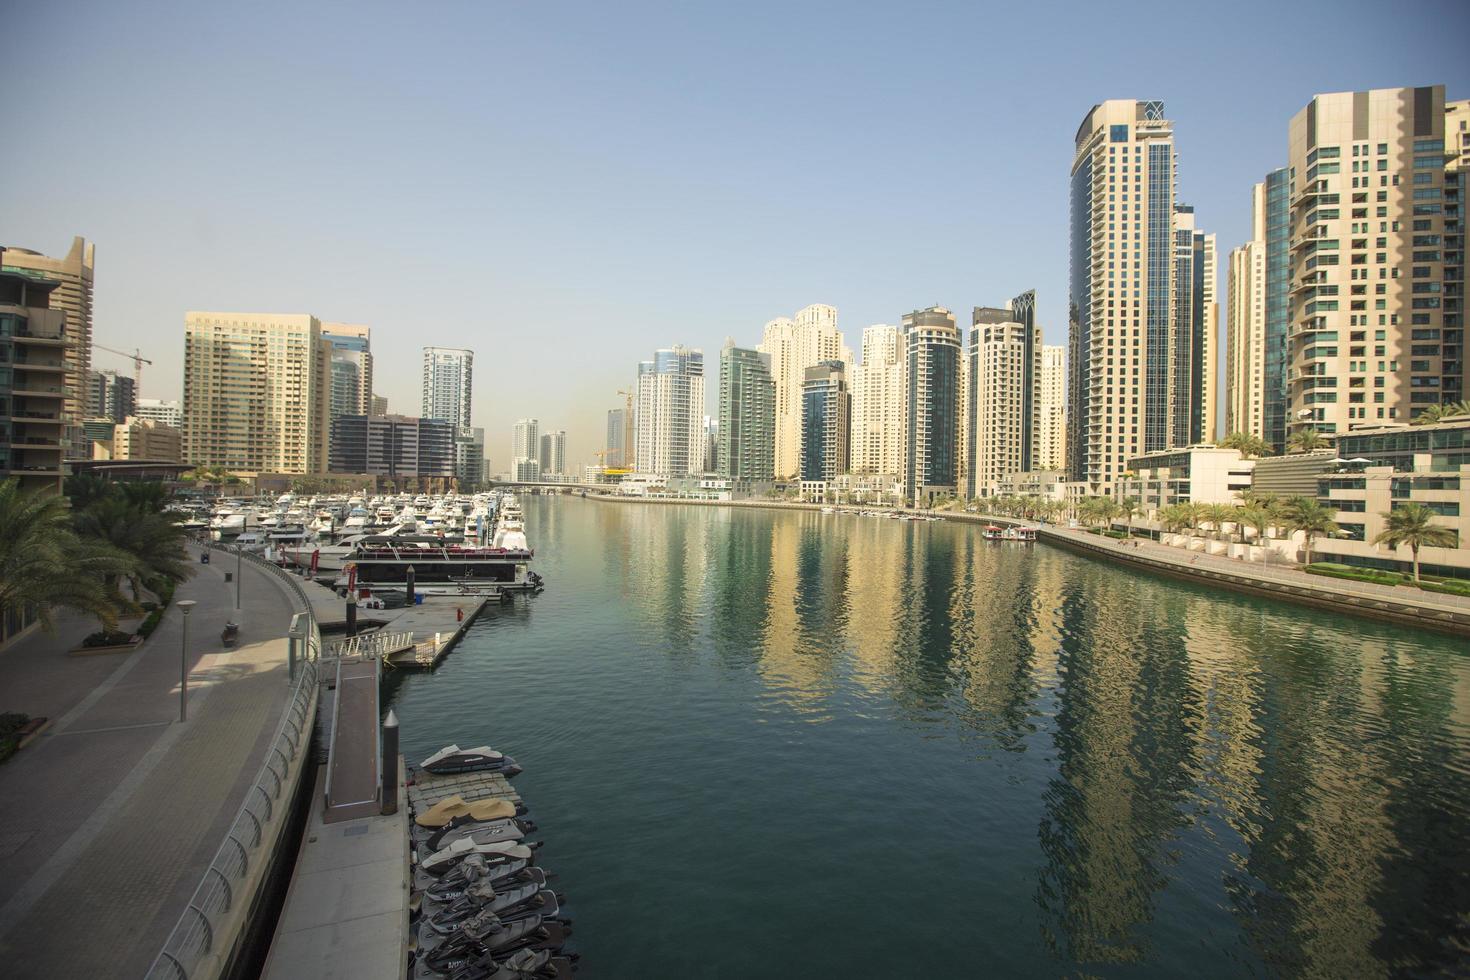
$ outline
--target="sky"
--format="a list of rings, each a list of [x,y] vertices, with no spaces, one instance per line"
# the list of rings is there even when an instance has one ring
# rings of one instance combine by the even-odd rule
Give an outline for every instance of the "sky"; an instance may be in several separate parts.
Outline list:
[[[1285,160],[1288,120],[1317,92],[1445,83],[1448,98],[1470,98],[1470,2],[1189,4],[645,2],[207,3],[47,1],[8,8],[0,36],[0,110],[9,122],[0,182],[0,242],[60,256],[78,233],[97,243],[94,341],[144,353],[143,397],[179,397],[185,310],[303,313],[372,327],[378,389],[396,413],[417,414],[423,345],[475,349],[474,423],[484,426],[493,471],[508,466],[513,421],[527,415],[568,432],[568,461],[583,464],[602,446],[606,413],[654,349],[679,343],[704,349],[711,413],[724,338],[754,347],[766,321],[815,302],[835,305],[848,345],[858,349],[863,328],[936,303],[967,317],[1034,287],[1047,343],[1066,342],[1067,192],[1075,131],[1089,108],[1108,98],[1162,99],[1175,126],[1181,201],[1194,204],[1200,228],[1217,233],[1222,277],[1229,250],[1249,237],[1251,185]],[[93,367],[130,370],[129,360],[97,351]]]

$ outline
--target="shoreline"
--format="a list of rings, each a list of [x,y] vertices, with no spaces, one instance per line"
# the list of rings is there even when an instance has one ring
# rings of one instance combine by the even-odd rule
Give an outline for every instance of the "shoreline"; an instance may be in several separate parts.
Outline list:
[[[946,521],[969,524],[989,523],[1036,526],[1039,540],[1086,558],[1108,561],[1137,570],[1200,584],[1209,584],[1243,594],[1277,599],[1328,611],[1455,635],[1470,636],[1470,601],[1456,602],[1454,596],[1311,575],[1296,566],[1257,567],[1245,562],[1176,549],[1149,541],[1137,548],[1120,548],[1115,540],[1055,526],[989,515],[938,511],[916,511]],[[587,494],[583,498],[608,502],[815,511],[829,505],[783,501],[730,501]],[[1183,558],[1168,554],[1178,551]]]

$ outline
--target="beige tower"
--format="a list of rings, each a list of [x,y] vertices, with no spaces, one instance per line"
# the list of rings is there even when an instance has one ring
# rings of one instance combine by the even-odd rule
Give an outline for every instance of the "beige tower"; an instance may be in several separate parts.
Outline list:
[[[902,338],[898,328],[890,325],[872,325],[863,330],[862,363],[854,369],[851,467],[854,473],[898,475],[902,464],[903,404]]]
[[[185,462],[249,472],[316,473],[326,470],[329,425],[331,345],[321,337],[321,323],[313,316],[248,313],[187,312],[183,402]]]
[[[1386,421],[1406,421],[1433,404],[1463,398],[1463,301],[1455,284],[1464,281],[1459,261],[1447,265],[1446,235],[1461,234],[1463,200],[1447,181],[1444,86],[1318,94],[1289,125],[1289,165],[1292,172],[1289,317],[1288,432],[1309,428],[1336,433]]]
[[[767,323],[758,352],[770,355],[772,376],[776,384],[775,475],[778,480],[796,478],[800,473],[802,390],[806,369],[825,361],[840,360],[850,369],[853,358],[836,326],[837,312],[834,307],[816,304],[803,309],[793,318],[778,318]]]
[[[1066,375],[1066,347],[1061,345],[1047,345],[1042,347],[1042,364],[1037,396],[1039,404],[1039,419],[1036,432],[1035,469],[1041,471],[1054,471],[1063,469],[1065,465]]]
[[[63,414],[69,426],[77,426],[86,412],[85,386],[90,375],[93,319],[93,291],[95,246],[76,236],[65,258],[59,260],[25,248],[5,247],[3,260],[5,268],[39,274],[58,284],[51,295],[50,308],[63,311],[66,321],[65,334],[68,344],[65,355],[68,372],[67,382],[68,392],[64,402]]]
[[[1241,432],[1267,440],[1265,417],[1266,353],[1266,184],[1257,183],[1252,192],[1252,239],[1230,253],[1227,285],[1226,376],[1227,415],[1225,429],[1227,434]]]
[[[989,496],[1002,476],[1027,470],[1030,463],[1023,451],[1022,432],[1025,398],[1025,365],[1027,348],[1027,326],[1016,321],[1010,309],[978,307],[974,309],[961,404],[965,406],[960,444],[966,496]]]

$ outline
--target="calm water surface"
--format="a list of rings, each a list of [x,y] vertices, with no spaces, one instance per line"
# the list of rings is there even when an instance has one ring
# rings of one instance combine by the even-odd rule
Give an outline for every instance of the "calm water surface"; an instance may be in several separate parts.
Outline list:
[[[985,543],[973,527],[793,513],[525,497],[523,504],[547,592],[486,613],[435,674],[397,675],[389,684],[410,760],[448,743],[496,745],[528,767],[517,780],[546,841],[541,863],[560,874],[587,977],[922,976],[1375,976],[1460,974],[1470,944],[1470,654],[1459,641],[1144,577],[1048,548]]]

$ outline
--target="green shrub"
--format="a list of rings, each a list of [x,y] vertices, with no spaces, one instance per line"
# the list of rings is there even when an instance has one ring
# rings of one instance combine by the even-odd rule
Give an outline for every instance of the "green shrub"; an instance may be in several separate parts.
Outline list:
[[[122,645],[132,642],[133,634],[114,630],[104,630],[91,634],[82,641],[83,648],[91,648]]]
[[[1334,563],[1314,563],[1305,567],[1304,571],[1310,574],[1391,586],[1401,585],[1405,578],[1401,573],[1360,568]]]
[[[28,721],[29,717],[25,713],[11,712],[0,713],[0,737],[10,736]]]
[[[1470,597],[1470,581],[1451,579],[1444,579],[1437,581],[1421,581],[1418,586],[1423,590],[1433,592]]]
[[[146,639],[156,628],[161,619],[163,613],[162,609],[155,609],[143,620],[138,629],[138,634]]]

